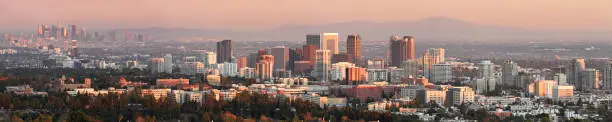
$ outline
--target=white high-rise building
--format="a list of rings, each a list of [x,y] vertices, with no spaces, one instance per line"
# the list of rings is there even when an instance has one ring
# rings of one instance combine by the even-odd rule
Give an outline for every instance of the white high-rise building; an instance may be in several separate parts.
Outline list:
[[[331,51],[329,50],[316,50],[315,53],[315,57],[314,68],[311,74],[316,78],[320,81],[324,81],[324,82],[329,80],[329,70],[331,66],[330,64],[331,60]]]
[[[436,64],[432,65],[432,69],[431,69],[429,77],[430,81],[434,82],[435,83],[444,82],[448,82],[452,80],[452,66],[449,64],[443,63],[445,64]]]
[[[151,68],[151,72],[154,74],[158,73],[165,72],[165,67],[164,58],[152,58],[151,61],[152,61]]]
[[[205,68],[203,63],[199,62],[185,62],[179,66],[181,74],[185,74],[192,75],[198,73],[203,73],[205,72]]]
[[[173,61],[172,55],[170,54],[166,54],[164,57],[164,72],[168,73],[172,73],[173,71],[173,64],[174,66],[172,59]]]
[[[601,85],[602,89],[608,90],[612,90],[612,62],[607,62],[604,67],[603,76],[603,83]]]
[[[392,67],[387,68],[389,69],[389,78],[388,78],[390,83],[400,83],[403,77],[404,78],[408,78],[409,76],[405,69],[402,68]]]
[[[217,56],[215,55],[218,55],[214,52],[206,52],[202,54],[202,61],[206,67],[210,67],[212,64],[216,64],[217,60],[216,58]]]
[[[478,64],[479,71],[478,72],[478,77],[481,78],[487,79],[492,78],[494,78],[494,64],[490,62],[492,61],[486,60],[482,61]]]
[[[420,74],[418,72],[420,68],[419,65],[419,61],[415,59],[410,59],[412,60],[407,60],[403,62],[402,63],[402,68],[406,71],[404,72],[408,74],[407,75],[406,77],[413,76],[411,77],[416,77]]]
[[[558,85],[566,85],[568,84],[567,80],[567,76],[565,74],[561,73],[557,73],[553,76],[553,80],[557,82]]]
[[[495,90],[496,81],[495,78],[490,78],[486,79],[484,78],[480,78],[472,81],[472,87],[474,88],[475,92],[480,94]]]
[[[445,93],[447,93],[446,99],[451,106],[454,105],[460,105],[463,103],[469,103],[474,102],[474,99],[475,93],[472,88],[468,87],[454,87]]]
[[[518,76],[518,65],[514,62],[510,60],[506,60],[502,66],[502,81],[503,85],[510,86],[517,86]]]
[[[218,71],[219,69],[221,75],[226,76],[237,76],[238,74],[237,69],[237,65],[236,63],[224,62],[225,63],[221,63],[217,64],[218,67]]]
[[[320,48],[323,50],[331,50],[329,51],[333,54],[337,54],[339,53],[338,42],[338,33],[323,33],[322,36],[322,43],[320,43],[324,46],[321,46],[326,48]]]
[[[337,80],[341,81],[345,79],[346,77],[346,69],[352,67],[356,67],[356,65],[352,63],[346,62],[340,62],[332,64],[330,72],[331,80]]]
[[[239,70],[240,76],[246,78],[257,78],[256,71],[256,69],[254,68],[244,67],[240,69]]]
[[[388,78],[388,70],[386,69],[366,69],[368,77],[368,82],[381,81],[386,81],[388,80],[387,76]]]

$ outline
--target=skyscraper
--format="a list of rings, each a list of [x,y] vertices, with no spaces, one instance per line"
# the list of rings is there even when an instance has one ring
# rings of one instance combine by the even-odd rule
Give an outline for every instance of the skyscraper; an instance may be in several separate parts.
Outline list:
[[[502,81],[504,85],[509,86],[517,86],[518,74],[518,67],[516,63],[510,60],[508,60],[504,62],[502,66]]]
[[[328,73],[329,72],[331,59],[330,60],[331,55],[331,51],[329,50],[316,50],[315,53],[315,60],[313,72],[312,75],[318,80],[326,82],[329,78]]]
[[[603,88],[601,89],[612,90],[612,62],[607,62],[604,67],[603,76],[603,82],[601,87]]]
[[[557,82],[558,85],[565,85],[569,84],[567,82],[567,76],[565,74],[561,73],[556,73],[555,75],[554,73],[553,80]]]
[[[445,49],[443,48],[427,48],[423,56],[423,64],[426,65],[430,66],[433,64],[444,63],[445,61]],[[425,68],[427,68],[426,66]]]
[[[168,73],[172,73],[173,71],[173,59],[171,54],[166,54],[164,57],[164,72]]]
[[[483,78],[487,79],[489,78],[493,78],[494,74],[493,63],[490,62],[492,61],[486,60],[482,61],[478,64],[479,71],[478,72],[478,76],[479,78]]]
[[[294,72],[295,68],[295,62],[297,61],[301,61],[302,55],[302,49],[300,48],[295,48],[293,49],[289,49],[289,61],[287,65],[287,70]]]
[[[354,34],[347,36],[347,53],[349,58],[352,62],[353,63],[358,66],[363,66],[362,60],[362,44],[360,35]]]
[[[324,44],[324,48],[321,49],[325,50],[331,50],[329,51],[333,54],[337,54],[339,53],[338,44],[338,33],[323,33],[322,35],[323,37],[322,44]]]
[[[390,48],[391,58],[391,62],[390,66],[392,66],[401,67],[401,63],[406,60],[413,59],[414,59],[414,41],[413,37],[409,36],[405,36],[400,40],[398,36],[392,36],[390,39]]]
[[[72,40],[77,40],[78,39],[77,34],[77,30],[78,32],[76,25],[72,24],[74,25],[69,25],[70,27],[70,35]]]
[[[567,82],[572,85],[573,85],[577,86],[574,88],[580,88],[577,83],[581,81],[582,80],[581,75],[582,72],[586,69],[584,59],[580,58],[577,58],[570,61],[568,66],[567,69]]]
[[[452,80],[452,66],[449,64],[434,64],[432,67],[430,78],[429,77],[430,81],[431,81],[435,83],[446,82],[448,82]]]
[[[257,63],[259,62],[260,58],[260,56],[258,52],[251,52],[247,57],[247,67],[255,68]]]
[[[310,61],[310,64],[314,64],[315,50],[319,49],[318,48],[316,45],[312,44],[308,45],[305,45],[303,46],[302,57],[301,59],[304,61]]]
[[[351,67],[355,67],[355,64],[354,64],[347,62],[339,62],[331,65],[330,76],[331,76],[330,79],[332,80],[336,80],[340,81],[345,80],[346,76],[346,69]]]
[[[450,105],[450,106],[463,104],[464,103],[469,103],[474,102],[474,98],[475,94],[472,88],[468,87],[454,87],[447,91],[446,99]]]
[[[589,69],[591,68],[584,70],[581,75],[582,81],[580,82],[576,82],[575,84],[577,88],[578,89],[584,91],[588,91],[592,90],[599,89],[599,70],[595,69]]]
[[[425,50],[425,51],[422,59],[424,75],[428,77],[429,77],[430,73],[431,75],[430,70],[431,70],[433,65],[435,64],[444,63],[445,51],[443,48],[429,48]]]
[[[264,80],[268,80],[272,78],[274,62],[274,56],[270,55],[261,55],[257,64],[256,65],[256,73],[258,78],[263,81]]]
[[[231,40],[222,40],[224,41],[217,42],[217,63],[230,62],[231,62],[232,54],[232,45]]]
[[[319,34],[310,34],[306,35],[306,45],[314,45],[318,48],[316,49],[322,48],[321,43],[321,35]]]
[[[214,52],[206,52],[202,54],[202,59],[203,63],[205,66],[206,67],[210,67],[210,65],[215,64],[216,64],[217,60],[217,54]]]
[[[153,58],[151,59],[152,63],[151,68],[151,72],[154,74],[158,73],[165,72],[164,68],[165,68],[164,58]]]
[[[368,77],[368,75],[365,68],[353,67],[348,67],[350,68],[346,68],[346,75],[345,77],[347,82],[352,85],[355,84],[359,84],[367,81]]]
[[[278,46],[280,47],[275,47],[271,49],[271,53],[274,57],[274,65],[273,70],[284,71],[287,69],[287,65],[289,61],[289,52],[288,48],[287,48],[283,46]]]
[[[236,62],[237,64],[237,69],[241,69],[242,68],[247,67],[247,58],[245,57],[242,57],[238,58]]]
[[[420,68],[418,63],[419,63],[417,59],[409,59],[411,60],[407,60],[403,62],[402,61],[402,66],[405,71],[403,72],[407,73],[407,76],[406,77],[410,76],[415,77],[417,77],[418,74],[419,76],[418,72]]]

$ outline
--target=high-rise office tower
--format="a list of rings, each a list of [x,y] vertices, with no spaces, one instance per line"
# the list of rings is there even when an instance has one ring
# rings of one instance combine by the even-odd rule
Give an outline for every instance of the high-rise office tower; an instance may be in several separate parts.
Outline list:
[[[352,62],[353,63],[358,66],[363,66],[362,60],[362,43],[360,35],[354,34],[347,36],[347,51],[348,57]]]
[[[390,39],[390,45],[391,61],[390,66],[392,66],[401,67],[401,63],[406,60],[413,59],[414,59],[414,41],[413,37],[409,36],[404,36],[403,39],[399,39],[399,37],[397,36],[392,36]]]
[[[423,59],[423,64],[426,65],[430,66],[434,64],[443,63],[445,62],[445,49],[443,48],[429,48],[424,52]],[[425,68],[427,68],[426,66]]]
[[[435,83],[446,82],[448,82],[452,80],[452,66],[449,64],[434,64],[431,71],[430,78],[429,77],[430,81],[431,81]]]
[[[294,72],[295,68],[295,62],[297,61],[301,61],[302,59],[301,60],[302,54],[302,49],[300,48],[295,48],[293,49],[289,49],[289,61],[287,65],[287,70]]]
[[[168,73],[172,73],[173,71],[173,59],[171,54],[166,54],[164,57],[164,72]]]
[[[429,77],[430,73],[430,69],[431,70],[433,65],[435,64],[444,63],[445,51],[443,48],[429,48],[425,50],[422,60],[424,75]]]
[[[354,84],[358,84],[366,82],[368,78],[368,75],[365,68],[353,67],[348,67],[350,68],[346,68],[346,75],[345,77],[347,82],[352,85]]]
[[[316,45],[312,44],[310,45],[305,45],[303,46],[302,57],[301,59],[304,61],[310,61],[310,64],[314,64],[315,50],[319,49],[318,48]]]
[[[236,62],[237,64],[237,69],[241,69],[242,68],[247,67],[247,58],[245,57],[242,57],[238,58]]]
[[[508,60],[504,62],[502,66],[502,81],[504,85],[509,86],[517,86],[518,74],[518,65],[514,62],[510,60]]]
[[[258,52],[254,52],[250,53],[247,57],[247,67],[251,67],[252,68],[256,67],[256,65],[259,61],[260,55]]]
[[[319,34],[310,34],[306,35],[306,45],[312,45],[316,46],[317,49],[322,48],[321,45],[321,35]]]
[[[257,77],[261,80],[268,80],[272,78],[274,62],[274,56],[270,55],[261,55],[257,64],[256,65],[256,71]]]
[[[231,62],[232,54],[232,45],[231,40],[222,40],[224,41],[217,42],[217,63],[230,62]]]
[[[72,24],[73,25],[69,25],[70,29],[70,35],[72,40],[77,40],[78,39],[77,34],[78,31],[76,25]]]
[[[331,58],[330,60],[331,55],[331,51],[329,50],[316,50],[315,53],[315,60],[314,67],[312,75],[318,80],[323,81],[323,82],[328,81],[329,78],[328,73],[331,66],[330,67]]]
[[[450,105],[450,106],[463,104],[464,103],[470,103],[474,102],[474,98],[475,94],[472,88],[468,87],[454,87],[450,89],[445,93],[447,93],[446,97],[447,103],[451,104]]]
[[[355,67],[355,64],[354,64],[347,62],[339,62],[331,65],[330,75],[330,79],[332,80],[336,80],[340,81],[345,80],[346,76],[346,69],[351,67]]]
[[[567,70],[567,82],[572,85],[573,85],[577,86],[574,88],[581,88],[579,87],[578,87],[576,83],[581,81],[581,73],[586,69],[584,59],[580,58],[577,58],[570,61],[568,67],[566,68]]]
[[[322,36],[322,43],[320,44],[324,44],[324,48],[322,48],[320,49],[326,50],[330,50],[331,54],[337,54],[339,53],[338,42],[338,33],[323,33]]]
[[[478,64],[479,71],[478,72],[478,76],[479,78],[483,78],[487,79],[495,77],[494,76],[494,67],[493,63],[490,62],[492,61],[486,60],[482,61]]]
[[[411,60],[407,60],[402,63],[402,66],[405,71],[403,72],[407,73],[407,76],[405,77],[411,76],[416,78],[419,75],[418,72],[420,68],[419,65],[419,61],[416,59],[409,59]]]
[[[605,66],[604,64],[603,78],[602,89],[608,90],[612,90],[612,62],[606,62]]]
[[[599,70],[595,69],[589,69],[591,68],[584,70],[581,75],[582,81],[580,82],[575,83],[575,84],[579,90],[585,91],[596,90],[594,89],[599,89]]]
[[[332,62],[333,63],[344,62],[348,62],[352,63],[352,60],[350,59],[348,54],[343,52],[338,54],[333,54],[331,58]]]
[[[154,74],[158,73],[165,72],[164,68],[165,68],[164,58],[153,58],[151,59],[152,63],[151,68],[151,72]]]
[[[555,73],[553,77],[553,80],[557,82],[558,85],[565,85],[569,84],[567,82],[567,76],[565,74],[561,73]]]
[[[367,68],[370,69],[384,69],[386,68],[385,63],[386,65],[385,60],[377,58],[378,59],[372,59],[367,61]]]
[[[216,64],[217,60],[217,54],[214,52],[206,52],[202,54],[202,61],[205,66],[206,67],[210,67],[210,65]]]
[[[288,68],[286,67],[289,61],[289,52],[288,48],[287,48],[283,46],[278,46],[280,47],[275,47],[271,49],[271,53],[274,57],[274,69],[272,70],[284,71]]]

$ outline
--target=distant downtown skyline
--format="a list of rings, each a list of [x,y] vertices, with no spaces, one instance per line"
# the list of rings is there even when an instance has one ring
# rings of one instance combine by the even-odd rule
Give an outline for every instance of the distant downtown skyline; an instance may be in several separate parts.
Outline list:
[[[539,29],[566,29],[609,30],[612,26],[612,8],[608,7],[612,2],[608,0],[591,0],[587,1],[565,0],[547,0],[529,1],[525,0],[507,1],[473,0],[451,1],[403,0],[384,0],[378,1],[356,0],[311,0],[305,1],[261,0],[254,1],[232,0],[217,1],[199,0],[182,0],[178,2],[170,2],[163,0],[90,0],[86,1],[76,0],[57,0],[51,1],[29,0],[5,0],[0,3],[0,30],[21,29],[33,28],[38,24],[53,24],[59,21],[80,25],[94,29],[99,28],[135,28],[158,27],[174,27],[206,29],[252,30],[272,28],[284,25],[316,25],[345,22],[362,21],[378,22],[411,21],[435,17],[446,17],[480,24]]]

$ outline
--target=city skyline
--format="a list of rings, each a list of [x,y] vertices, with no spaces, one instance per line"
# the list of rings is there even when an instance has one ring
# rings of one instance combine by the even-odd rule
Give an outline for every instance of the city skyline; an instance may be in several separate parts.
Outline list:
[[[287,25],[322,25],[334,23],[357,22],[373,22],[377,23],[420,20],[435,17],[444,17],[486,25],[492,25],[536,29],[563,29],[586,30],[611,30],[607,27],[612,27],[612,16],[606,13],[612,12],[612,8],[607,7],[612,1],[597,0],[591,1],[573,1],[569,0],[553,1],[546,0],[538,1],[489,1],[483,0],[449,1],[440,2],[434,1],[343,1],[325,1],[321,0],[309,1],[279,1],[273,0],[251,1],[196,1],[168,2],[155,0],[147,1],[121,1],[117,0],[97,1],[85,1],[69,0],[53,1],[9,0],[0,6],[0,15],[7,18],[0,20],[3,30],[23,30],[41,23],[57,23],[61,21],[65,23],[72,23],[93,29],[162,27],[173,28],[214,29],[237,30],[259,30],[280,27]],[[316,9],[321,4],[336,7],[333,9]],[[54,9],[44,9],[48,7],[54,7]],[[60,4],[62,3],[75,3],[73,4]]]

